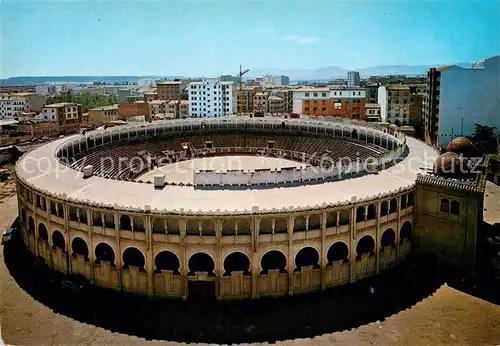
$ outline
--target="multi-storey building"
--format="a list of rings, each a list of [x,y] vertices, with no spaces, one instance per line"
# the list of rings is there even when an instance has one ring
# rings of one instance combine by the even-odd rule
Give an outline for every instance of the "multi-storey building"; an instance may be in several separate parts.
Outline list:
[[[474,132],[474,123],[500,128],[500,55],[498,55],[474,64],[472,68],[464,68],[457,66],[448,66],[429,69],[427,76],[427,89],[423,106],[423,113],[426,142],[439,148],[446,147],[449,141],[458,136],[469,136]]]
[[[365,113],[365,90],[361,88],[350,88],[333,86],[335,87],[327,87],[301,88],[293,90],[294,96],[293,113],[303,114],[313,116],[328,116],[341,117],[353,119],[364,119]]]
[[[46,85],[42,86],[36,86],[35,89],[37,94],[42,95],[48,95],[55,94],[56,92],[56,87],[52,85]]]
[[[149,107],[147,102],[141,101],[136,101],[138,102],[131,103],[119,104],[118,107],[118,116],[121,118],[126,118],[146,116],[149,115]]]
[[[168,101],[166,100],[153,100],[149,102],[148,103],[149,109],[149,113],[150,115],[163,114],[167,113],[167,107]]]
[[[189,115],[189,101],[187,100],[172,100],[167,102],[166,109],[166,113],[173,116],[174,119],[187,118]]]
[[[158,95],[156,91],[148,91],[143,93],[144,95],[144,101],[146,102],[150,102],[158,99]]]
[[[33,112],[40,112],[42,108],[45,103],[45,97],[43,96],[31,93],[16,93],[12,94],[0,94],[0,119],[11,119],[19,117],[22,113]]]
[[[56,103],[47,105],[42,108],[42,121],[50,123],[56,123],[59,129],[59,133],[64,133],[72,131],[78,131],[83,119],[82,105],[74,103]]]
[[[159,100],[171,100],[186,99],[184,91],[188,83],[187,81],[183,80],[184,81],[178,80],[174,80],[172,81],[165,81],[157,83],[157,92]]]
[[[380,122],[381,120],[381,114],[380,105],[377,103],[366,103],[365,106],[365,119],[366,121],[375,122]]]
[[[292,113],[293,111],[293,90],[291,89],[274,89],[271,91],[271,95],[276,96],[282,99],[283,101],[283,109],[278,113]]]
[[[386,86],[380,86],[378,90],[378,103],[380,104],[382,121],[388,122],[392,124],[401,125],[410,125],[410,89],[408,85],[388,85]]]
[[[273,113],[287,113],[285,110],[285,103],[284,99],[278,96],[272,95],[271,94],[268,98],[268,112]]]
[[[226,81],[214,78],[215,79],[205,79],[201,81],[189,83],[189,91],[188,95],[189,99],[189,115],[192,117],[222,117],[236,114],[237,110],[237,87],[235,83]]]
[[[254,97],[257,92],[262,92],[262,88],[259,86],[248,86],[246,85],[242,87],[241,94],[238,89],[237,101],[238,105],[237,107],[238,112],[245,113],[249,113],[253,111],[254,107]]]
[[[253,101],[253,111],[256,112],[262,112],[267,113],[268,111],[268,103],[269,93],[267,92],[257,92],[254,94]]]
[[[360,75],[358,71],[349,71],[347,74],[347,86],[351,88],[355,87],[359,87],[360,83]]]
[[[89,109],[88,114],[88,122],[92,124],[100,124],[109,122],[117,120],[118,104],[114,104],[116,105],[105,106]]]
[[[378,89],[380,85],[377,83],[373,83],[365,85],[366,99],[366,103],[373,104],[379,103],[378,102]]]
[[[268,88],[274,86],[279,86],[288,85],[290,84],[289,77],[284,75],[279,76],[275,76],[267,75],[257,79],[260,85],[264,88]]]
[[[0,93],[36,93],[36,87],[32,86],[0,86]]]

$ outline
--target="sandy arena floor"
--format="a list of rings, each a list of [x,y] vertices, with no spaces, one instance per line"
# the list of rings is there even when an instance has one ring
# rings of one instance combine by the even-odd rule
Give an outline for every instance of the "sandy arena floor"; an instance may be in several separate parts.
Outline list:
[[[219,157],[198,158],[190,160],[169,164],[153,170],[142,175],[136,180],[149,181],[154,182],[154,176],[158,174],[165,174],[167,182],[178,183],[193,183],[193,172],[196,170],[231,170],[270,169],[275,168],[298,167],[303,166],[300,163],[286,159],[261,156],[217,156]]]
[[[373,323],[353,330],[319,336],[312,339],[300,339],[276,343],[282,345],[462,345],[500,345],[500,307],[463,293],[447,286],[443,286],[435,294],[411,308],[395,315],[382,322]],[[2,251],[0,251],[0,306],[1,338],[5,344],[16,345],[73,345],[77,344],[94,345],[124,345],[155,344],[172,345],[177,344],[163,341],[149,341],[112,332],[90,325],[81,323],[65,316],[59,315],[35,300],[16,284],[5,265]],[[12,178],[0,185],[2,196],[0,203],[0,229],[3,230],[11,224],[17,213],[17,199],[12,194],[13,182]]]

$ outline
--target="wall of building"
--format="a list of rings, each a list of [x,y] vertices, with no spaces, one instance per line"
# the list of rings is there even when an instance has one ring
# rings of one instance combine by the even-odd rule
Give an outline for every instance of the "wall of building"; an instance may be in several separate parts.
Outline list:
[[[149,114],[149,112],[148,103],[144,102],[139,102],[135,103],[131,103],[119,104],[118,107],[118,116],[121,117],[127,117],[144,116]]]
[[[439,108],[439,145],[445,147],[452,138],[462,136],[469,136],[473,134],[474,127],[474,123],[500,128],[500,56],[485,60],[484,69],[466,69],[455,66],[444,69],[441,73]]]
[[[413,194],[411,190],[376,200],[337,208],[282,214],[229,216],[174,216],[131,213],[76,204],[45,196],[18,181],[18,197],[21,226],[24,242],[35,255],[44,258],[49,267],[67,274],[80,274],[97,285],[134,293],[185,298],[190,294],[188,288],[191,281],[213,282],[218,299],[253,298],[301,294],[351,282],[374,275],[395,265],[406,257],[410,249],[409,237],[412,230]],[[229,272],[227,260],[233,253],[239,253],[248,259],[248,270]],[[191,257],[201,255],[212,265],[212,272],[195,270],[190,263]],[[159,267],[157,257],[164,252],[177,259],[178,267],[167,269]],[[285,260],[275,268],[266,265],[264,258],[272,252]],[[298,259],[306,251],[316,253],[316,259],[307,264]],[[110,250],[105,256],[100,250],[103,246]],[[132,261],[128,256],[132,251],[137,254]],[[367,249],[362,246],[366,243],[371,244]],[[334,251],[339,248],[346,251]]]

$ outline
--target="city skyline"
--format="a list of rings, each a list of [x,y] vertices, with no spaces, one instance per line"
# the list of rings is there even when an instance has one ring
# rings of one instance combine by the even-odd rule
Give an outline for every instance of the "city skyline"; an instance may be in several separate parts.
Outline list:
[[[253,70],[298,69],[338,66],[347,69],[358,69],[380,65],[420,65],[471,62],[497,55],[500,50],[500,40],[498,36],[500,3],[490,1],[445,3],[375,2],[338,3],[293,1],[285,2],[185,2],[149,3],[145,2],[123,3],[97,2],[73,3],[53,3],[3,1],[2,51],[2,78],[18,76],[131,75],[160,75],[213,76],[238,73],[239,63]]]

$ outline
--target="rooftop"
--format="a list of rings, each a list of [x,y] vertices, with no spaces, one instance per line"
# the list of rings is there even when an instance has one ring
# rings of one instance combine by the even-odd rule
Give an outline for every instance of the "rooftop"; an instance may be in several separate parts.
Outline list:
[[[81,134],[60,139],[38,148],[21,158],[17,165],[17,174],[21,180],[47,193],[58,195],[65,199],[83,201],[87,200],[94,204],[129,210],[149,208],[154,212],[189,214],[251,214],[257,212],[284,212],[294,210],[309,209],[337,205],[351,204],[354,196],[359,200],[381,197],[384,194],[395,193],[411,187],[415,182],[418,173],[425,173],[436,159],[437,153],[424,143],[412,138],[406,138],[409,149],[408,156],[394,166],[373,175],[366,175],[355,178],[319,184],[276,188],[247,190],[199,190],[189,186],[175,186],[169,185],[160,190],[155,190],[151,184],[107,179],[95,176],[82,180],[82,172],[77,172],[64,166],[56,160],[54,153],[62,143],[80,138]],[[45,169],[40,169],[40,162],[48,159],[52,162],[43,164]]]
[[[365,106],[365,108],[380,108],[380,104],[376,103],[366,103]]]
[[[118,108],[118,104],[113,104],[115,105],[104,106],[93,108],[88,110],[91,111],[100,111],[113,110],[117,110]]]
[[[77,106],[80,104],[74,103],[66,102],[62,102],[60,103],[56,103],[43,106],[46,108],[56,108],[68,106]]]
[[[2,126],[17,125],[19,122],[16,120],[0,120],[0,126]]]
[[[159,82],[158,81],[157,86],[160,85],[179,85],[183,83],[182,81],[162,81],[164,82]]]

